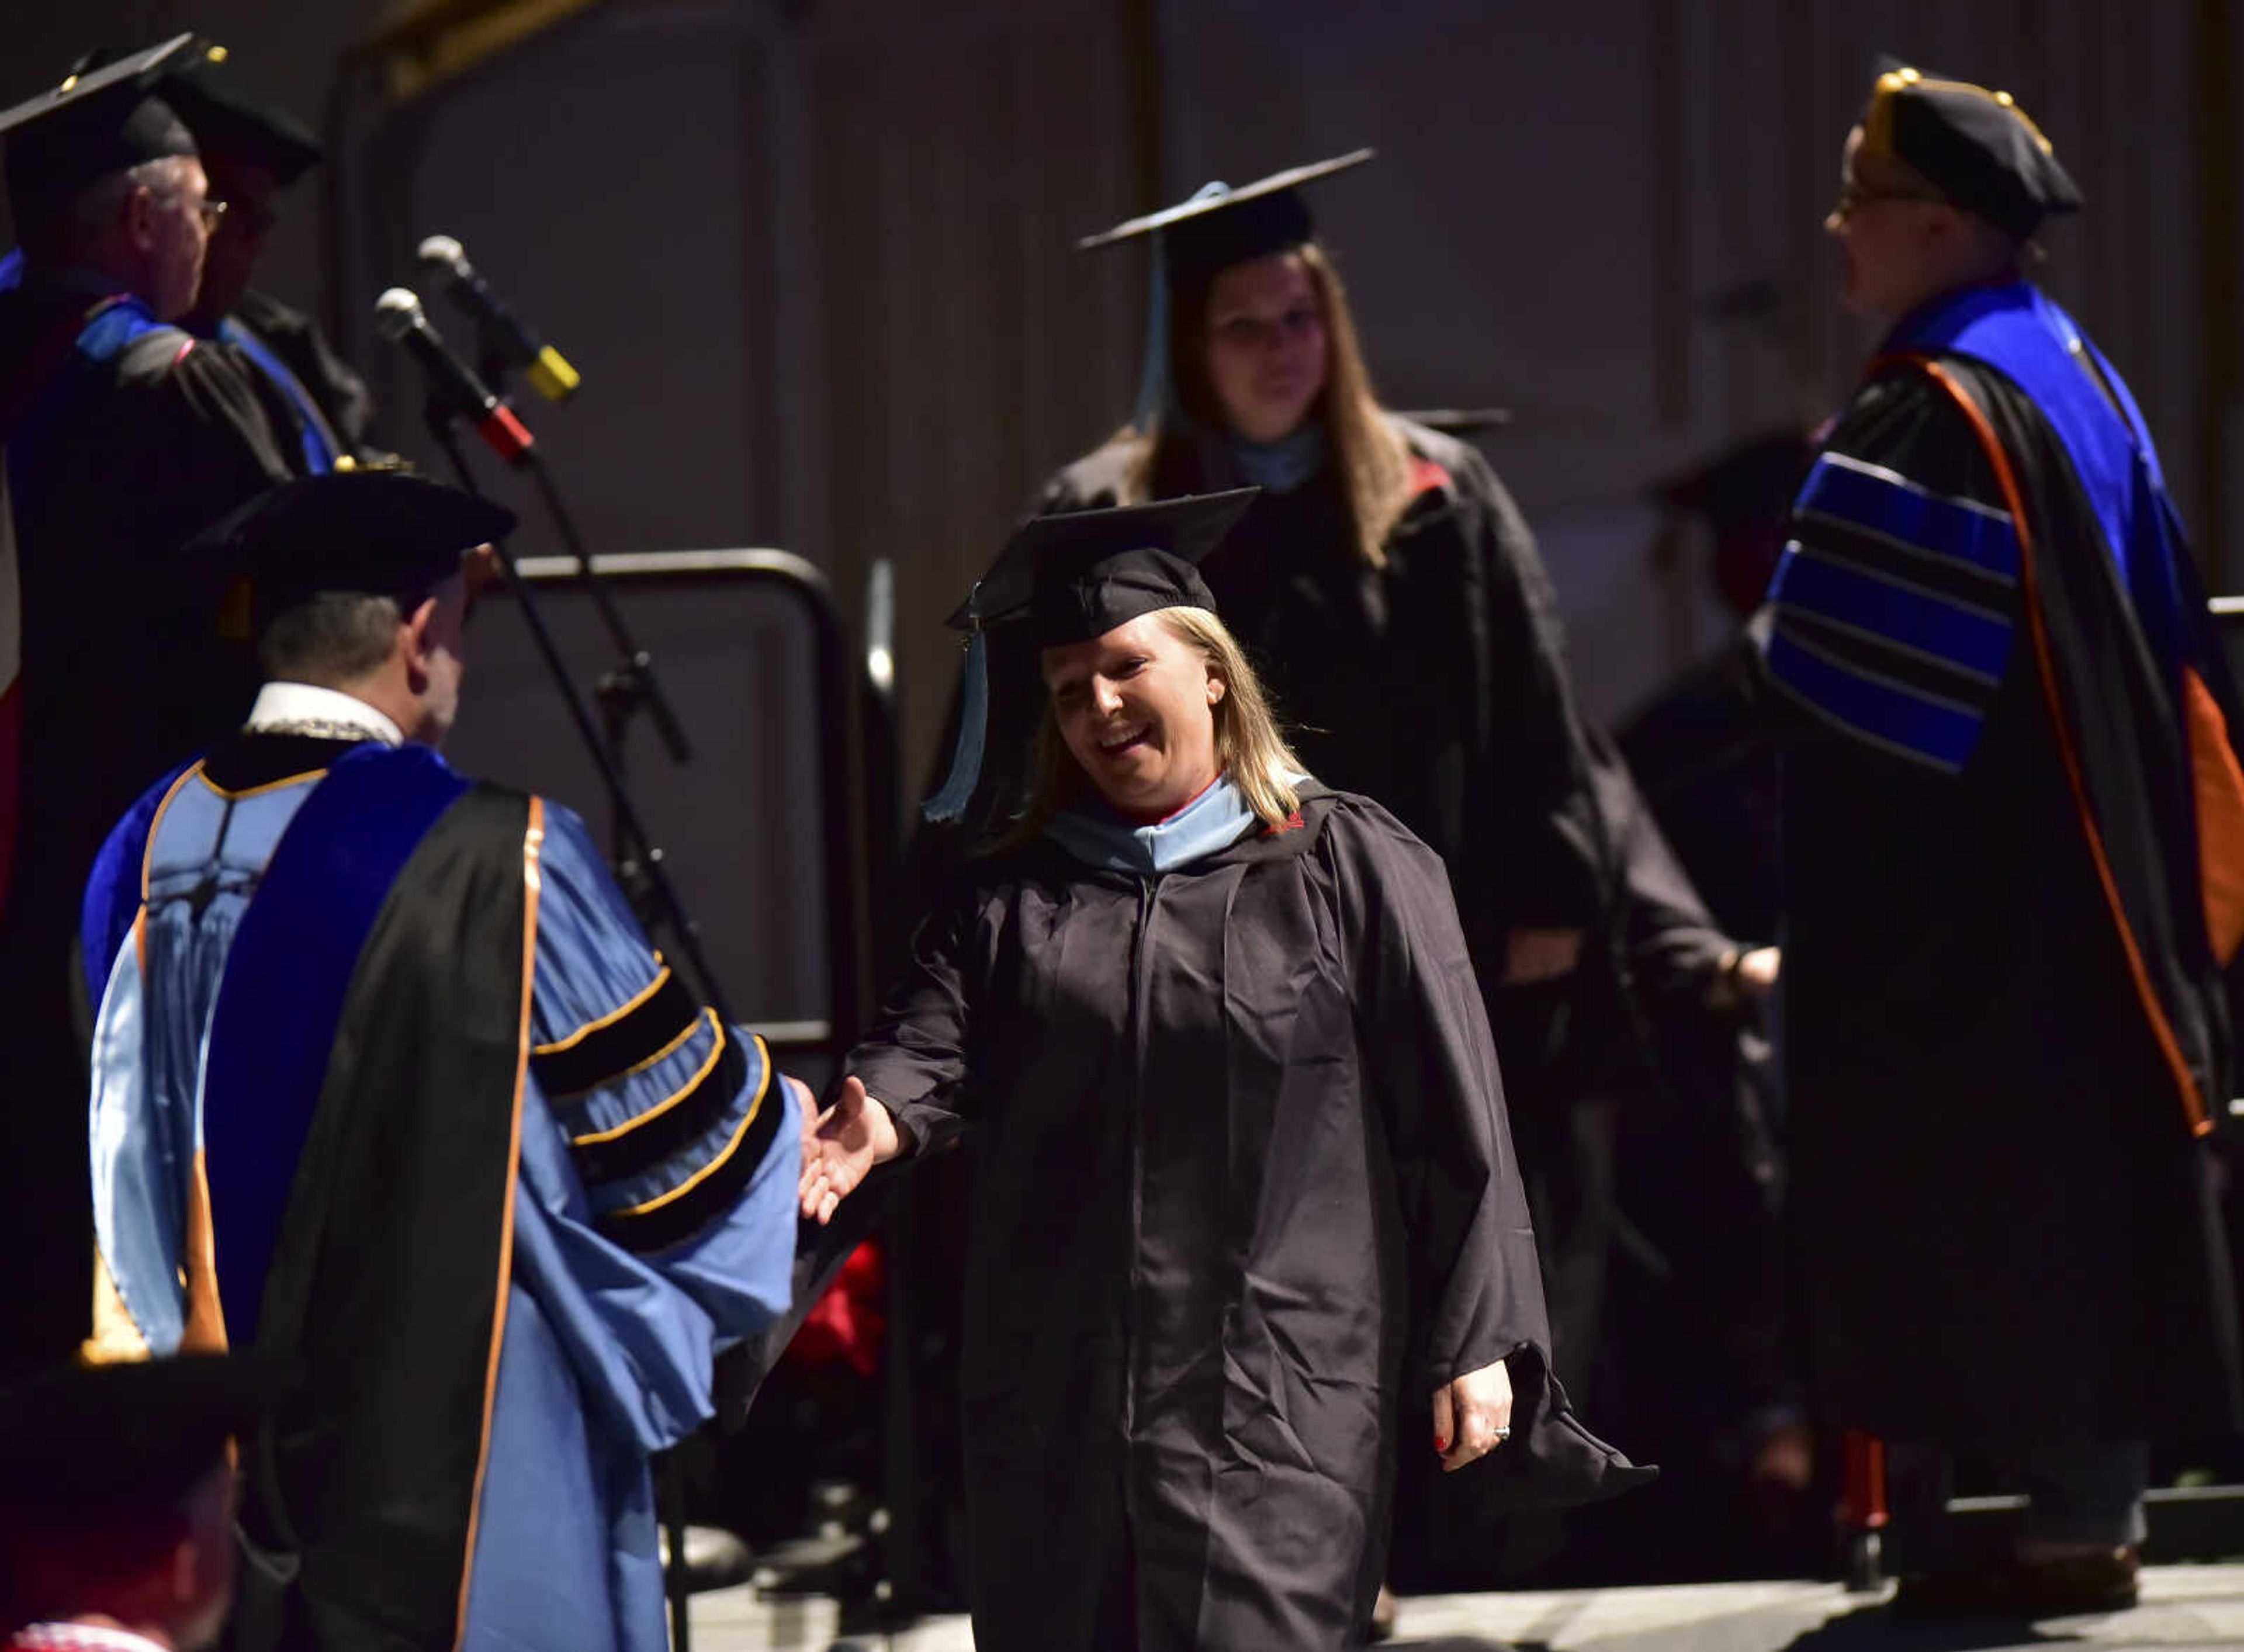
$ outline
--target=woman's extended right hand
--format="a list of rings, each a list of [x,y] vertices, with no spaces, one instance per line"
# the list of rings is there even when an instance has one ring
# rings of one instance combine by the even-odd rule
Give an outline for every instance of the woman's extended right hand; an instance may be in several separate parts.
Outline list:
[[[873,1167],[898,1156],[903,1149],[902,1141],[887,1107],[869,1096],[858,1078],[847,1077],[835,1103],[818,1117],[814,1133],[806,1138],[799,1189],[802,1215],[823,1224],[828,1222],[842,1200],[857,1187]]]

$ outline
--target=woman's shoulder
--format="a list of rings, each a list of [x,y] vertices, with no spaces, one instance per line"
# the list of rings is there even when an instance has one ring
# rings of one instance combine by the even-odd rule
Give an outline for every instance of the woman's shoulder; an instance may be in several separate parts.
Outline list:
[[[1305,824],[1335,849],[1350,853],[1376,850],[1438,858],[1433,850],[1385,806],[1368,795],[1315,785],[1313,789],[1306,789],[1301,813]]]
[[[1430,911],[1450,902],[1449,872],[1440,856],[1382,804],[1362,794],[1318,788],[1303,797],[1301,812],[1310,863],[1319,869],[1309,881],[1344,910],[1389,914]]]
[[[1141,491],[1143,472],[1149,456],[1149,441],[1127,427],[1092,450],[1065,465],[1047,481],[1038,498],[1038,514],[1061,514],[1075,511],[1110,508]]]
[[[1416,506],[1423,510],[1430,498],[1443,504],[1504,514],[1516,513],[1516,506],[1485,457],[1473,444],[1389,411],[1383,415],[1409,456]]]

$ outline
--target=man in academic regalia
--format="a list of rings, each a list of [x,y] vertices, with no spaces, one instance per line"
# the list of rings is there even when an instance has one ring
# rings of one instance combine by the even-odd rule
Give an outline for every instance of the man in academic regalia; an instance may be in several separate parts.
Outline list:
[[[288,1564],[247,1579],[233,1643],[244,1649],[445,1646],[657,1652],[666,1635],[648,1459],[711,1417],[713,1355],[765,1328],[788,1306],[797,1161],[809,1098],[775,1073],[763,1040],[721,1023],[647,944],[581,821],[563,807],[462,778],[433,752],[456,710],[468,593],[464,551],[512,525],[504,510],[416,477],[367,471],[298,479],[205,534],[193,554],[246,572],[266,682],[243,728],[151,789],[108,838],[85,897],[82,949],[96,1012],[91,1113],[98,1255],[98,1357],[231,1344],[288,1361],[302,1379],[246,1460],[245,1540]]]
[[[0,1043],[8,1050],[8,1081],[0,1101],[0,1201],[37,1244],[24,1249],[0,1330],[0,1364],[59,1357],[85,1335],[91,1297],[84,1199],[84,1066],[69,956],[78,896],[103,834],[149,777],[240,720],[256,686],[244,638],[227,634],[220,603],[180,581],[179,545],[210,521],[298,468],[286,414],[227,348],[206,343],[173,325],[193,305],[210,225],[219,214],[187,129],[148,88],[193,41],[185,35],[0,113],[9,201],[27,261],[22,283],[0,299]]]
[[[228,1440],[250,1439],[268,1402],[271,1375],[253,1364],[225,1356],[206,1354],[91,1368],[68,1362],[0,1389],[0,1630],[6,1652],[163,1652],[211,1645],[226,1621],[236,1579],[236,1475]]]
[[[1891,329],[1802,487],[1760,627],[1767,675],[1791,723],[1781,775],[1788,919],[1781,1034],[1815,1397],[1829,1418],[1909,1445],[1995,1460],[2032,1496],[2023,1545],[2003,1566],[1909,1578],[1903,1599],[1931,1609],[2087,1610],[2132,1601],[2149,1440],[2228,1434],[2240,1426],[2236,1303],[2217,1193],[2214,1130],[2231,1093],[2231,972],[2244,931],[2244,789],[2232,735],[2239,712],[2152,440],[2123,380],[2066,314],[2020,275],[2039,223],[2080,203],[2048,139],[2007,94],[1896,67],[1882,74],[1845,150],[1840,200],[1830,217],[1848,306]]]
[[[226,343],[284,400],[288,418],[275,425],[301,451],[308,474],[392,457],[369,443],[374,404],[362,378],[340,358],[312,318],[253,285],[280,213],[278,200],[323,158],[316,137],[287,112],[253,98],[240,85],[225,47],[204,44],[179,55],[155,89],[193,135],[212,196],[227,205],[210,234],[196,301],[181,324],[201,339]],[[20,248],[0,259],[0,290],[19,284],[24,261]],[[90,72],[119,60],[121,54],[104,50],[89,55],[78,68]]]
[[[193,133],[212,187],[229,206],[213,232],[196,303],[185,320],[190,331],[232,345],[281,391],[295,413],[306,471],[314,473],[386,457],[369,444],[373,401],[362,377],[339,357],[312,318],[253,285],[279,214],[278,199],[322,159],[322,148],[310,132],[287,113],[249,97],[219,48],[213,48],[172,73],[162,91]]]

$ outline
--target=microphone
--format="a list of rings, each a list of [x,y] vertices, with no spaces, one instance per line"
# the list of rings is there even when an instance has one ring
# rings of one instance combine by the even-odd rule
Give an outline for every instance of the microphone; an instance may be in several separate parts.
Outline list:
[[[409,288],[392,288],[381,294],[375,303],[375,328],[385,338],[403,347],[419,361],[436,401],[448,412],[466,416],[489,446],[510,464],[520,463],[534,445],[534,437],[509,408],[449,349],[428,321],[417,295]]]
[[[419,260],[472,317],[493,356],[524,372],[532,386],[548,400],[558,403],[576,391],[581,376],[565,358],[511,313],[466,259],[461,242],[449,235],[430,235],[417,247]]]

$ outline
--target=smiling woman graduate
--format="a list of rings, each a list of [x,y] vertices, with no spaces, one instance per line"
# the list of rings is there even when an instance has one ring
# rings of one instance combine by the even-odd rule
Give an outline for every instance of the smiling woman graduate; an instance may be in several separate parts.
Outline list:
[[[1010,626],[1034,644],[1047,691],[1031,806],[1005,845],[973,863],[917,938],[913,961],[872,1034],[856,1048],[803,1176],[805,1213],[826,1220],[875,1164],[979,1127],[962,1371],[975,1637],[984,1649],[1337,1648],[1360,1641],[1382,1576],[1402,1398],[1434,1397],[1435,1447],[1453,1469],[1490,1452],[1488,1494],[1512,1504],[1585,1500],[1648,1477],[1579,1426],[1551,1376],[1539,1269],[1482,1004],[1441,861],[1381,806],[1303,775],[1195,568],[1252,500],[1246,491],[1034,520],[1017,533],[952,624]]]

